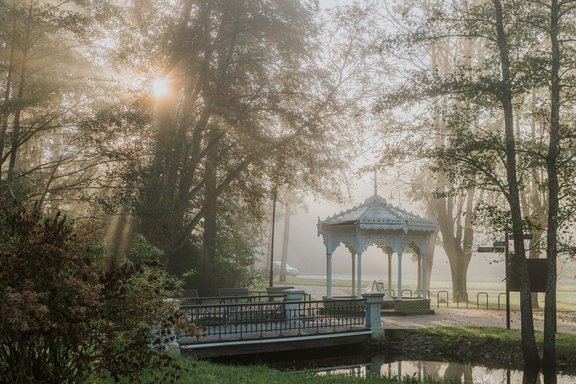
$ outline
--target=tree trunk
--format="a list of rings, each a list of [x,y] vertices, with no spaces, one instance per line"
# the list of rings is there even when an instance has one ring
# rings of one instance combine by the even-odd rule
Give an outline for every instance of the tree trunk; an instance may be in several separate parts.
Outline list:
[[[217,227],[217,177],[218,147],[216,143],[219,136],[217,127],[211,126],[208,133],[208,149],[206,157],[205,184],[205,203],[203,241],[202,264],[201,272],[204,285],[204,290],[211,294],[215,294],[217,282],[214,275],[214,265],[216,257]]]
[[[506,196],[510,207],[514,248],[512,259],[513,272],[519,274],[520,282],[521,330],[524,364],[532,366],[540,366],[540,361],[536,346],[531,302],[530,285],[526,260],[523,233],[523,224],[517,175],[516,170],[516,157],[513,114],[512,93],[512,80],[510,70],[509,50],[504,27],[503,12],[501,0],[493,0],[495,11],[495,20],[500,60],[502,81],[499,95],[504,114],[504,119],[506,154],[506,166],[508,189]]]
[[[467,289],[467,270],[469,262],[465,261],[462,253],[458,254],[460,255],[453,254],[453,256],[450,260],[450,266],[452,281],[453,292],[452,293],[454,302],[464,302],[468,300]]]
[[[9,182],[13,181],[15,172],[17,167],[18,152],[18,148],[20,144],[20,132],[21,126],[20,122],[22,115],[22,105],[24,97],[24,93],[27,74],[28,55],[30,48],[30,40],[32,24],[32,14],[33,10],[31,1],[27,17],[27,26],[22,47],[22,53],[20,69],[20,78],[18,86],[18,91],[16,100],[17,104],[14,117],[11,141],[11,145],[9,161],[7,177]]]
[[[560,60],[560,51],[558,39],[559,5],[557,0],[552,0],[550,8],[550,31],[552,58],[550,95],[551,101],[550,135],[547,158],[548,188],[548,206],[547,247],[548,271],[545,302],[545,318],[543,352],[543,364],[546,369],[555,368],[556,360],[555,339],[556,333],[556,284],[557,276],[556,271],[558,218],[559,208],[558,196],[559,190],[557,159],[560,153],[559,137],[560,121],[560,80],[559,76]]]
[[[443,246],[448,258],[449,262],[452,280],[452,298],[454,302],[466,299],[467,285],[467,271],[471,257],[471,252],[465,252],[465,249],[471,249],[471,244],[464,244],[462,241],[462,234],[466,232],[466,242],[472,241],[472,235],[465,229],[456,229],[454,225],[456,221],[460,227],[459,221],[462,215],[461,213],[456,213],[456,220],[452,211],[455,205],[453,199],[445,198],[437,199],[436,208],[439,226],[443,241]],[[465,216],[472,214],[472,212],[466,212]],[[464,228],[467,228],[465,223]]]
[[[15,68],[16,35],[17,29],[16,25],[16,20],[13,20],[12,33],[10,45],[10,53],[9,62],[7,67],[7,71],[4,96],[4,102],[7,106],[11,98],[13,76]],[[10,112],[8,109],[4,114],[0,128],[0,171],[4,160],[4,150]]]
[[[436,245],[436,236],[433,236],[430,240],[428,247],[428,253],[426,269],[427,279],[427,286],[424,288],[429,291],[430,290],[431,278],[431,274],[433,265],[434,257],[434,252]]]

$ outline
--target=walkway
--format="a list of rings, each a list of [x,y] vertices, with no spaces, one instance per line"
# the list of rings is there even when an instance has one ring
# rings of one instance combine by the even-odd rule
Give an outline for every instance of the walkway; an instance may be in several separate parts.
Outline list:
[[[398,316],[387,316],[382,318],[384,328],[395,329],[425,327],[466,327],[470,326],[497,327],[506,328],[506,320],[505,311],[468,309],[444,308],[434,308],[436,315]],[[563,333],[576,333],[576,313],[558,313],[558,332]],[[536,330],[543,330],[544,316],[543,312],[534,313],[535,325]],[[520,316],[519,312],[511,312],[511,328],[515,329],[520,328]]]
[[[492,310],[480,310],[470,307],[469,309],[461,308],[433,308],[436,313],[435,315],[395,316],[386,316],[382,318],[384,328],[393,329],[398,329],[424,327],[453,327],[458,326],[465,327],[469,326],[488,327],[506,327],[506,314],[504,310],[500,311]],[[557,328],[559,333],[576,333],[576,312],[560,312],[558,315],[558,321]],[[325,287],[315,286],[297,286],[311,294],[313,299],[318,298],[325,294]],[[544,316],[542,311],[534,313],[535,326],[536,330],[543,330]],[[511,312],[511,328],[516,329],[520,327],[520,316],[519,312]],[[341,288],[333,287],[333,295],[345,295],[349,294],[350,288]]]

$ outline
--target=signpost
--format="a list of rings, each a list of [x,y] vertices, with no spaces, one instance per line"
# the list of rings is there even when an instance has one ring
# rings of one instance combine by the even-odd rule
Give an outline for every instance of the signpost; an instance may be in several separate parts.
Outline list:
[[[508,281],[506,281],[506,326],[507,330],[510,330],[510,322],[511,324],[510,317],[510,291],[508,287]],[[509,237],[508,232],[505,232],[505,273],[506,279],[508,279],[509,273]]]
[[[510,291],[520,291],[520,279],[516,274],[512,274],[509,267],[510,261],[510,251],[509,246],[510,236],[506,231],[504,241],[494,241],[492,247],[478,247],[478,252],[497,253],[504,252],[505,256],[506,295],[506,327],[510,330]],[[547,270],[548,266],[547,259],[526,259],[529,274],[530,288],[531,292],[546,292]],[[523,238],[530,241],[534,236],[531,234],[524,234]]]

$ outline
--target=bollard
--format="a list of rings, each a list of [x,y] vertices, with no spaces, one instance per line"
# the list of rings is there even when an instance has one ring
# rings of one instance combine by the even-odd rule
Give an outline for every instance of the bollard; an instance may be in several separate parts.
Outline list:
[[[437,296],[437,307],[440,308],[440,295],[444,293],[446,296],[446,308],[450,307],[449,306],[449,292],[445,290],[440,290],[442,291],[438,291]]]
[[[371,292],[369,293],[363,293],[362,296],[366,301],[366,314],[365,323],[366,327],[372,329],[372,339],[384,339],[384,330],[382,326],[381,317],[381,310],[384,294],[383,292]]]
[[[485,296],[486,300],[485,305],[485,309],[488,310],[489,306],[489,296],[487,292],[478,292],[477,295],[477,309],[479,309],[479,297],[482,296],[480,295]]]

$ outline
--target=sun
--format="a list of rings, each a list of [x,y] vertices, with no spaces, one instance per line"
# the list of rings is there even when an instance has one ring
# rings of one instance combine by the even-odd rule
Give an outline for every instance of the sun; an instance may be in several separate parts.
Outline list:
[[[153,97],[157,99],[161,99],[169,95],[171,91],[170,86],[170,79],[163,77],[156,77],[152,82],[151,86],[151,90]]]

